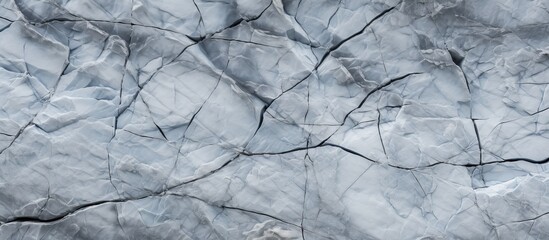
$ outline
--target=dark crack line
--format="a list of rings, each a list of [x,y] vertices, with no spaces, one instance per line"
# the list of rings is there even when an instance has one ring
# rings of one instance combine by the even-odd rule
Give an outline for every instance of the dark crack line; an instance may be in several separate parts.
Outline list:
[[[109,151],[107,151],[107,161],[108,173],[109,181],[115,190],[118,196],[120,197],[120,192],[112,180],[112,169],[110,155]]]
[[[450,55],[452,60],[452,61],[456,67],[458,67],[464,78],[468,92],[471,94],[471,90],[469,82],[467,76],[464,71],[463,66],[464,57],[461,56],[457,53],[455,51],[446,49]]]
[[[46,24],[57,21],[60,22],[88,22],[92,23],[94,22],[98,23],[115,24],[127,25],[134,26],[138,26],[146,28],[151,28],[155,29],[184,35],[196,43],[200,42],[228,29],[234,28],[239,25],[243,22],[251,22],[256,20],[260,18],[263,14],[273,3],[272,0],[269,5],[264,9],[256,16],[248,19],[240,18],[228,26],[224,28],[217,30],[216,32],[197,37],[190,36],[186,34],[173,30],[159,27],[157,26],[145,25],[132,22],[124,22],[107,20],[91,19],[87,19],[84,17],[73,13],[69,11],[63,7],[53,2],[49,2],[65,13],[77,19],[61,18],[54,18],[39,22],[33,22],[23,19],[28,23],[34,25],[41,25]],[[194,0],[192,0],[200,15],[200,21],[204,25],[201,11],[198,7]]]
[[[187,127],[185,130],[183,134],[183,139],[187,138],[186,137],[187,132],[191,125],[194,121],[197,115],[200,113],[204,106],[209,100],[218,87],[220,83],[222,78],[225,71],[228,66],[230,59],[229,59],[226,64],[225,68],[221,73],[216,84],[213,89],[209,94],[208,96],[201,105],[198,109],[191,117],[188,124],[187,123]]]
[[[377,92],[394,83],[402,80],[405,79],[410,76],[422,74],[424,73],[416,72],[412,72],[414,73],[409,73],[405,75],[395,78],[392,79],[383,84],[382,84],[375,88],[367,94],[359,104],[359,105],[350,111],[344,116],[343,120],[337,129],[329,136],[320,143],[322,144],[328,141],[334,134],[338,132],[340,128],[344,125],[352,113],[362,107],[370,96]]]
[[[156,128],[157,128],[164,139],[164,140],[168,141],[168,137],[167,139],[166,135],[160,126],[159,127],[157,123],[153,121],[154,124]]]
[[[19,240],[24,240],[24,238],[27,234],[29,230],[31,227],[32,226],[27,226],[26,230],[25,231]]]
[[[442,164],[455,166],[460,167],[476,167],[488,165],[505,163],[518,162],[526,162],[534,164],[544,164],[549,162],[549,156],[548,158],[541,160],[536,160],[525,158],[514,158],[504,159],[500,161],[485,162],[477,164],[457,164],[445,162],[439,162],[423,166],[413,167],[403,167],[390,164],[389,165],[389,166],[406,170],[411,170],[428,168],[436,166]]]
[[[228,84],[236,87],[243,92],[256,99],[260,101],[265,105],[269,104],[265,98],[259,95],[252,89],[239,81],[235,80],[236,79],[229,75],[231,73],[227,74],[229,78]],[[224,74],[228,68],[231,58],[230,55],[226,65],[225,66],[222,71],[222,74]],[[220,80],[223,79],[220,75]]]
[[[58,216],[46,219],[41,219],[40,217],[30,216],[25,216],[15,217],[0,224],[0,226],[11,223],[52,223],[60,221],[67,218],[72,215],[90,208],[101,205],[111,203],[119,203],[139,200],[147,198],[154,197],[169,195],[177,195],[172,193],[167,192],[176,188],[199,180],[208,177],[222,169],[228,165],[240,156],[240,154],[221,165],[222,166],[194,179],[169,187],[162,191],[152,192],[150,194],[138,197],[130,198],[125,198],[109,200],[96,201],[81,205],[77,206],[63,214]]]
[[[263,216],[274,219],[281,222],[294,226],[298,228],[302,228],[299,225],[292,223],[278,217],[268,214],[252,210],[245,209],[237,207],[228,206],[224,205],[218,206],[223,209],[227,209],[236,210],[248,213],[250,213]]]
[[[353,182],[342,192],[338,199],[339,200],[341,200],[348,190],[357,183],[359,179],[363,177],[362,176],[374,165],[371,165],[367,167]]]
[[[30,216],[26,216],[16,217],[4,222],[2,225],[13,223],[54,223],[65,219],[70,216],[93,207],[105,204],[112,203],[116,203],[134,200],[138,200],[146,198],[151,196],[145,196],[145,197],[129,199],[125,199],[107,200],[91,202],[89,203],[80,205],[64,214],[60,215],[56,217],[46,219],[42,219],[39,217]]]
[[[472,121],[475,133],[478,144],[479,152],[479,163],[482,164],[483,164],[483,151],[480,137],[479,132],[475,119],[471,119],[471,121]]]
[[[211,222],[213,224],[218,217],[226,210],[224,209],[220,209],[222,210],[218,212],[220,213],[217,213],[214,217]]]
[[[112,171],[109,147],[113,140],[116,136],[118,127],[118,121],[121,114],[120,109],[122,103],[123,87],[124,79],[126,75],[127,69],[127,65],[131,54],[131,50],[130,46],[132,42],[133,36],[133,32],[134,30],[132,25],[130,31],[130,37],[129,41],[126,45],[127,55],[124,61],[124,71],[121,78],[120,82],[119,97],[119,101],[117,109],[117,113],[114,117],[113,135],[111,137],[107,146],[107,164],[108,169],[109,181],[115,190],[118,196],[120,197],[120,193],[118,189],[112,180]],[[130,13],[131,16],[133,13],[133,9]]]
[[[251,142],[251,141],[257,134],[259,130],[263,124],[265,116],[264,116],[267,109],[268,109],[269,105],[264,105],[260,112],[259,117],[258,125],[255,130],[247,145]]]
[[[136,198],[122,199],[108,200],[92,202],[87,204],[84,204],[70,210],[65,214],[45,220],[38,217],[31,217],[25,216],[12,218],[12,220],[6,221],[3,224],[14,222],[31,222],[42,223],[55,222],[65,218],[70,215],[85,209],[95,206],[107,203],[123,202],[125,201],[142,199],[153,196],[159,196],[166,193],[168,191],[186,184],[194,182],[207,177],[211,175],[225,167],[240,156],[239,154],[222,165],[222,166],[194,179],[169,187],[160,192],[153,192],[152,194]],[[42,111],[40,110],[27,125],[20,130],[10,145],[1,151],[0,150],[0,155],[14,143],[15,141],[27,127],[33,124],[34,118]],[[119,196],[121,196],[116,186],[113,184],[112,179],[110,161],[110,154],[107,155],[109,174],[109,179]],[[119,113],[116,117],[118,117],[134,102],[139,94],[140,90],[142,90],[146,83],[145,83],[134,96],[134,98],[123,111]],[[194,44],[186,46],[172,62],[180,56],[186,49]],[[58,79],[54,87],[53,91],[50,95],[54,94],[60,80]],[[59,78],[61,78],[66,69],[71,64],[67,63],[62,72]],[[116,133],[116,129],[109,143],[112,142]],[[223,74],[222,72],[217,84],[218,84]],[[153,77],[152,75],[147,82]],[[43,108],[47,107],[46,103]]]
[[[377,110],[378,114],[377,123],[377,127],[378,133],[380,140],[383,151],[384,154],[386,158],[388,158],[385,146],[381,132],[380,126],[381,118],[381,113],[379,107]]]
[[[23,13],[24,21],[32,25],[41,25],[56,21],[63,22],[76,22],[80,21],[89,22],[98,22],[116,24],[135,25],[145,27],[156,28],[160,30],[169,31],[180,34],[182,34],[177,32],[161,28],[154,26],[150,26],[137,24],[130,22],[121,22],[105,20],[91,20],[84,18],[86,17],[71,12],[62,6],[61,6],[55,2],[51,1],[45,1],[51,4],[63,12],[77,19],[59,18],[54,18],[39,22],[33,22],[29,21],[25,18]],[[133,16],[133,8],[130,12],[130,20]],[[20,8],[15,1],[17,7]],[[22,10],[18,9],[20,13]],[[132,0],[132,5],[134,1]],[[102,6],[101,8],[105,10]],[[112,16],[109,12],[108,14]],[[34,10],[28,9],[32,11]]]
[[[65,215],[57,217],[47,220],[42,220],[36,217],[19,217],[9,221],[0,223],[0,225],[13,222],[35,222],[39,223],[50,222],[55,222],[63,219],[67,217],[80,211],[83,211],[88,208],[99,205],[109,203],[116,203],[137,200],[154,196],[159,196],[165,194],[165,190],[164,192],[152,195],[136,198],[105,201],[100,201],[94,202],[87,204],[82,205],[71,212]],[[485,163],[482,162],[482,149],[479,135],[478,131],[477,126],[474,119],[472,119],[477,139],[479,145],[480,157],[480,164],[466,164],[462,165],[446,163],[441,162],[429,165],[424,167],[428,167],[434,166],[440,164],[448,164],[456,166],[473,167],[491,164],[509,162],[524,161],[537,164],[540,164],[549,162],[549,158],[542,160],[538,161],[530,159],[522,158],[517,158],[505,159],[502,161],[491,162]],[[250,156],[257,155],[262,155],[266,154],[268,155],[283,154],[296,151],[307,150],[319,147],[328,146],[336,147],[341,149],[354,155],[357,155],[361,157],[377,163],[379,163],[366,157],[354,151],[335,144],[327,143],[322,142],[320,145],[310,147],[307,141],[307,147],[303,148],[299,148],[279,153],[242,153],[242,155]],[[224,209],[228,209],[241,211],[255,214],[264,216],[301,228],[303,240],[304,239],[303,230],[303,212],[302,215],[301,226],[288,222],[284,220],[271,215],[251,210],[244,209],[236,207],[228,206],[221,205],[220,208]],[[365,30],[372,22],[378,18],[383,16],[380,14],[373,19],[363,28],[361,32],[353,34],[353,35],[339,43],[333,50],[333,45],[328,52],[324,54],[323,58],[316,65],[314,70],[305,77],[302,81],[308,78],[320,65],[330,53],[340,47],[344,42],[348,41],[352,38],[362,34]],[[203,176],[177,185],[166,189],[170,190],[179,186],[196,181],[209,176],[213,174],[226,166],[241,155],[240,154],[223,164],[220,168],[211,171]],[[347,117],[355,110],[361,107],[369,96],[375,92],[388,85],[392,83],[393,80],[400,80],[408,76],[405,76],[399,79],[393,79],[383,86],[375,89],[368,94],[361,103],[358,108],[355,109],[346,115],[342,125],[346,122]],[[0,153],[1,154],[8,148],[12,145],[22,132],[30,125],[32,125],[34,118],[28,124],[21,128],[7,148],[3,149]],[[260,122],[258,127],[255,132],[257,133],[262,124],[263,120],[263,115],[265,112],[274,101],[274,100],[267,105],[262,109],[262,114],[260,117]],[[384,153],[386,154],[385,146],[384,145],[379,126],[380,124],[380,114],[378,108],[378,131],[383,148]],[[517,221],[518,222],[530,221],[535,220],[549,213],[548,212],[534,218],[525,220]],[[459,65],[458,66],[462,71],[466,81],[467,87],[470,93],[469,83],[465,74]],[[153,121],[153,122],[161,133],[163,137],[167,140],[167,139],[161,128]],[[140,88],[135,96],[137,97],[142,89],[148,82],[147,80]],[[122,24],[128,24],[145,27],[150,27],[157,28],[153,26],[144,26],[136,24],[126,23],[119,23]],[[194,114],[189,123],[189,126],[196,115],[200,110],[204,104],[203,104],[198,111]],[[417,168],[405,168],[391,165],[388,166],[404,169],[412,170]],[[396,7],[392,7],[382,13],[384,15]],[[271,6],[272,2],[266,9],[264,9],[261,13],[256,19],[260,17],[267,8]],[[241,19],[237,25],[244,21],[248,22],[248,20]],[[192,44],[186,47],[185,47],[183,51],[194,44]],[[306,197],[306,190],[304,193],[304,202]],[[110,176],[110,163],[109,161],[109,178]],[[307,180],[305,184],[305,189],[307,189]],[[301,82],[296,83],[292,88],[296,86]],[[420,185],[425,195],[425,192],[420,183]],[[176,59],[182,54],[180,53],[177,57],[173,59]],[[407,75],[418,74],[420,73],[413,73]],[[158,28],[158,29],[169,31],[169,30]],[[115,132],[117,125],[115,122]],[[414,178],[419,182],[414,174]],[[193,198],[199,199],[191,196],[186,196]],[[118,222],[121,228],[123,226]],[[305,164],[306,171],[307,173],[307,167]],[[133,101],[128,104],[131,105]],[[306,157],[309,156],[307,152]],[[49,192],[48,194],[48,201],[49,199]],[[78,19],[73,21],[79,21]],[[94,21],[93,19],[88,21]],[[247,43],[253,43],[252,41]],[[125,66],[127,62],[127,58],[125,64]],[[121,91],[119,95],[122,95]],[[423,167],[417,167],[422,169]],[[198,199],[204,202],[204,200]],[[202,14],[201,17],[201,22],[202,20]],[[283,92],[281,95],[285,93]],[[129,59],[129,53],[128,56]]]
[[[26,129],[32,125],[36,125],[33,122],[36,117],[48,106],[50,102],[52,97],[55,93],[57,89],[57,87],[62,77],[70,64],[69,59],[68,61],[69,55],[67,55],[67,59],[63,68],[53,88],[50,92],[46,102],[43,103],[43,105],[40,110],[36,112],[28,123],[23,126],[16,134],[8,146],[0,151],[0,155],[14,144],[14,143],[21,135]],[[25,64],[27,75],[28,73],[28,69],[26,65],[26,61],[25,60]],[[25,43],[24,47],[23,52],[25,52]]]
[[[196,3],[196,2],[197,1],[193,0],[193,3],[198,12],[200,17],[197,28],[201,25],[199,24],[202,24],[202,26],[205,30],[205,25],[203,20],[203,16],[200,9]]]
[[[150,81],[161,71],[166,67],[169,66],[179,58],[188,48],[197,44],[201,42],[202,40],[198,42],[195,42],[184,47],[180,53],[169,62],[163,65],[158,69],[141,85],[137,82],[138,89],[132,96],[132,100],[124,106],[123,106],[121,111],[119,107],[117,116],[114,117],[118,119],[121,115],[125,113],[127,109],[129,109],[132,104],[134,103],[141,92]]]
[[[336,10],[332,13],[328,20],[328,22],[326,26],[326,28],[324,28],[324,31],[328,29],[334,16],[335,16],[340,9],[341,7],[342,0],[338,0],[340,1],[338,2]]]
[[[250,44],[267,47],[274,48],[281,48],[283,47],[277,46],[276,46],[260,43],[251,41],[247,41],[238,39],[233,39],[218,37],[212,37],[209,39],[213,40],[217,40],[233,42],[237,42],[241,43]]]
[[[219,167],[213,170],[212,170],[205,174],[199,177],[195,178],[191,180],[185,181],[181,183],[177,184],[167,188],[162,192],[166,192],[174,189],[187,184],[192,183],[197,181],[208,177],[221,170],[237,159],[241,156],[241,154],[237,154],[236,156],[227,161]]]
[[[420,187],[424,195],[424,197],[427,197],[427,194],[425,190],[420,182],[412,170],[410,170],[410,172]]]
[[[260,18],[265,12],[268,8],[270,8],[273,3],[273,1],[271,1],[269,5],[264,9],[256,16],[248,19],[242,18],[242,17],[238,19],[232,23],[228,26],[215,32],[202,37],[203,38],[210,38],[214,36],[214,35],[225,31],[226,30],[234,28],[238,26],[244,22],[252,22]]]
[[[119,112],[118,117],[126,111],[136,99],[137,97],[145,86],[165,67],[169,66],[170,65],[174,62],[190,47],[199,44],[203,41],[207,39],[209,39],[213,37],[213,35],[209,36],[203,36],[198,39],[193,38],[189,36],[187,36],[189,39],[193,41],[193,43],[188,45],[184,47],[180,53],[169,62],[165,64],[161,67],[155,71],[156,72],[150,76],[140,87],[138,83],[139,88],[137,92],[133,94],[132,99],[127,105],[123,107],[123,110]],[[268,7],[256,18],[254,18],[246,21],[251,21],[255,20],[260,17],[263,13]],[[218,33],[230,28],[232,27],[228,27],[226,28],[221,30],[215,33]]]
[[[267,155],[281,155],[295,152],[300,151],[317,148],[325,146],[323,145],[314,145],[316,146],[306,147],[301,147],[288,150],[280,152],[263,152],[257,153],[245,151],[241,152],[240,153],[245,156]]]
[[[424,169],[434,167],[442,164],[455,166],[460,167],[477,167],[487,165],[503,163],[514,162],[528,162],[534,164],[542,164],[549,163],[549,157],[545,159],[541,160],[534,160],[526,158],[514,158],[504,159],[500,161],[486,162],[481,163],[477,164],[457,164],[445,162],[438,162],[431,164],[422,166],[414,167],[405,167],[392,164],[383,164],[383,163],[367,157],[355,151],[345,147],[336,144],[330,143],[321,143],[316,145],[308,147],[301,147],[279,152],[262,152],[260,153],[242,152],[239,153],[245,156],[270,155],[281,155],[300,151],[318,148],[327,147],[333,147],[338,148],[348,153],[362,158],[374,163],[376,163],[395,168],[403,170],[411,170]]]
[[[0,16],[0,19],[2,19],[11,23],[15,22],[15,21],[4,17]]]
[[[270,155],[281,155],[295,152],[313,149],[325,147],[333,147],[338,148],[353,155],[355,155],[375,163],[380,163],[357,152],[339,145],[331,143],[321,143],[323,144],[318,144],[313,146],[301,147],[288,150],[280,152],[265,152],[257,153],[245,152],[241,152],[239,153],[245,156]]]
[[[300,225],[290,222],[274,215],[261,212],[254,210],[247,209],[239,207],[231,206],[220,204],[215,204],[198,197],[190,195],[177,194],[173,193],[170,193],[166,195],[168,195],[180,197],[185,197],[197,200],[202,202],[210,206],[218,208],[221,208],[222,211],[227,210],[233,210],[242,212],[250,214],[263,216],[295,227],[298,228],[302,229]],[[303,230],[308,232],[315,233],[314,232],[308,229],[303,229]],[[216,215],[217,216],[220,214]]]
[[[65,65],[53,87],[53,88],[48,94],[48,96],[44,96],[41,100],[42,100],[47,97],[47,99],[43,104],[41,108],[24,127],[20,129],[8,146],[4,149],[0,151],[0,155],[12,145],[29,126],[33,125],[46,132],[43,128],[39,126],[34,123],[34,119],[50,104],[51,100],[57,89],[58,85],[61,80],[61,77],[64,76],[65,71],[66,71],[70,64],[69,59],[68,59],[70,54],[69,54],[65,63]],[[28,73],[28,68],[27,71]]]
[[[526,219],[516,221],[508,222],[511,223],[519,223],[531,221],[534,221],[540,218],[549,214],[549,212],[546,212],[542,214],[532,218]],[[504,226],[505,225],[509,223],[504,224],[500,225],[500,226]]]
[[[523,112],[526,112],[529,116],[533,116],[546,111],[549,110],[549,107],[542,109],[532,113],[530,113],[526,111]]]
[[[165,134],[163,130],[161,128],[156,122],[154,119],[154,117],[150,109],[150,107],[141,94],[140,97],[142,101],[146,107],[147,110],[151,118],[152,123],[153,123],[164,139],[166,141],[168,141],[168,139]]]
[[[120,115],[120,108],[122,103],[123,91],[123,85],[127,70],[128,72],[127,66],[129,59],[131,55],[131,44],[133,40],[134,29],[131,25],[130,32],[130,37],[129,41],[126,45],[127,53],[124,64],[124,70],[120,84],[119,95],[119,102],[117,111],[117,115],[115,117],[115,122],[114,127],[115,133],[116,135],[116,130],[118,126],[118,118]],[[132,17],[133,13],[133,8],[130,13],[130,18]],[[132,0],[132,2],[133,4],[133,0]]]
[[[300,225],[302,240],[305,240],[304,226],[304,222],[306,207],[307,192],[308,188],[309,171],[307,165],[307,158],[310,162],[311,161],[308,150],[307,148],[305,155],[303,159],[303,164],[305,171],[304,187],[303,192],[304,190],[303,197],[302,208]],[[309,133],[306,146],[308,149],[309,145],[309,141],[311,134]]]
[[[270,8],[274,1],[271,1],[269,5],[264,9],[260,13],[260,14],[255,17],[248,19],[241,18],[233,23],[228,27],[218,31],[209,36],[206,37],[207,39],[222,40],[233,42],[233,41],[246,43],[255,44],[268,47],[272,47],[277,48],[274,46],[267,45],[265,44],[257,43],[249,41],[245,41],[236,39],[229,39],[218,37],[214,37],[215,35],[228,29],[234,28],[239,25],[243,22],[251,22],[256,20],[260,18],[265,12],[269,8]],[[261,127],[263,123],[264,117],[265,112],[269,107],[280,95],[276,98],[269,102],[266,102],[266,100],[251,91],[247,91],[244,87],[237,83],[235,85],[241,90],[262,101],[265,105],[261,110],[258,125],[250,139],[253,139]],[[222,74],[227,70],[228,66],[230,58],[222,73]]]
[[[327,57],[329,55],[340,47],[345,43],[354,38],[364,33],[367,28],[377,20],[384,16],[396,8],[396,5],[394,6],[389,8],[383,11],[379,14],[377,15],[371,20],[359,31],[344,39],[338,43],[329,48],[329,49],[323,56],[317,65],[320,65]],[[396,4],[398,5],[401,3]]]
[[[0,32],[2,32],[7,29],[10,28],[14,21],[10,21],[10,23],[5,26],[6,27],[0,28]]]
[[[290,91],[299,85],[311,76],[322,64],[328,56],[346,42],[355,37],[362,34],[371,24],[388,13],[397,7],[395,6],[385,10],[379,14],[371,20],[364,26],[362,30],[350,36],[329,48],[324,54],[320,61],[317,62],[312,70],[303,78],[296,83],[285,90],[272,100],[262,111],[262,115],[264,115],[267,109],[278,99],[283,95],[289,91]],[[257,132],[262,125],[259,125],[256,131]]]
[[[303,122],[306,123],[307,121],[307,119],[310,109],[310,79],[307,82],[307,107],[304,117]],[[309,137],[310,139],[310,135],[309,133]]]
[[[35,23],[30,22],[28,23],[34,24],[38,24],[38,26],[55,22],[83,22],[96,23],[115,24],[126,25],[132,27],[136,26],[146,28],[150,28],[162,31],[170,32],[172,33],[184,35],[190,39],[192,39],[192,37],[174,30],[158,27],[156,26],[146,25],[130,22],[123,22],[104,20],[86,19],[82,17],[77,17],[81,19],[74,19],[56,18],[50,19],[46,21]]]
[[[350,114],[363,106],[369,97],[375,93],[395,83],[405,79],[411,76],[416,75],[425,74],[421,72],[412,72],[399,77],[394,78],[390,80],[383,84],[382,84],[375,88],[366,95],[357,107],[348,113],[346,115],[342,124],[343,125]]]
[[[139,137],[150,139],[161,140],[161,141],[165,141],[165,139],[158,138],[150,136],[148,136],[136,133],[132,131],[125,129],[121,129],[122,131],[127,132],[133,135],[135,135]]]
[[[305,78],[302,79],[297,83],[289,88],[285,90],[280,94],[263,107],[260,114],[260,120],[258,125],[255,131],[253,137],[257,133],[262,126],[264,118],[264,116],[267,111],[274,102],[287,92],[291,90],[297,86],[312,75],[312,74],[315,70],[313,69],[312,71],[307,74]]]
[[[29,126],[33,125],[34,118],[40,113],[37,113],[30,121],[21,128],[19,130],[15,135],[14,137],[8,145],[8,146],[3,149],[0,151],[0,155],[2,155],[4,152],[5,151],[11,147],[14,143],[21,135]]]
[[[318,62],[318,59],[312,50],[314,48],[318,48],[319,46],[318,42],[313,43],[311,40],[309,33],[306,30],[303,26],[299,19],[297,17],[302,1],[303,0],[299,0],[298,4],[296,8],[296,12],[294,16],[293,17],[297,24],[305,34],[307,38],[308,42],[309,43],[302,43],[309,46],[309,48],[315,57]],[[290,40],[295,41],[297,40],[290,39]],[[286,37],[289,39],[289,38],[287,35]],[[298,39],[297,42],[300,42]]]
[[[240,156],[240,154],[234,158],[228,161],[220,167],[198,178],[175,185],[161,192],[157,192],[152,194],[140,197],[134,198],[122,199],[103,201],[92,202],[92,203],[82,205],[67,213],[63,215],[53,218],[45,220],[35,217],[18,217],[8,221],[3,224],[15,222],[47,223],[57,222],[66,218],[78,212],[83,211],[91,207],[109,203],[116,203],[137,200],[155,196],[161,196],[166,195],[167,191],[178,187],[182,185],[194,182],[207,177],[211,175],[225,167],[230,163]],[[271,215],[255,211],[238,208],[227,206],[221,206],[222,208],[229,209],[245,211],[247,212],[265,216],[297,227],[306,230],[301,226],[297,225]],[[343,150],[352,154],[357,155],[373,162],[376,162],[364,156],[353,151],[337,145],[333,144],[326,144],[326,146],[330,146],[339,148]],[[311,148],[315,148],[320,146],[308,147]],[[170,195],[174,195],[175,194],[167,193]]]

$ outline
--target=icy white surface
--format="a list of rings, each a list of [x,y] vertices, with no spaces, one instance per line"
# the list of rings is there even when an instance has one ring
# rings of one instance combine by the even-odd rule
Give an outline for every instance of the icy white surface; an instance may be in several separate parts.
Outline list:
[[[227,0],[0,0],[0,239],[398,239],[549,239],[549,2],[545,0]]]

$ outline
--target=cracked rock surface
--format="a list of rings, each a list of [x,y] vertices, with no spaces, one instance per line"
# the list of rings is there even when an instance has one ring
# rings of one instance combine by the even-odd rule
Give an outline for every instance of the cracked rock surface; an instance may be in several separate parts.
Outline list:
[[[541,0],[175,0],[0,0],[0,240],[23,239],[446,239],[549,239],[549,1]]]

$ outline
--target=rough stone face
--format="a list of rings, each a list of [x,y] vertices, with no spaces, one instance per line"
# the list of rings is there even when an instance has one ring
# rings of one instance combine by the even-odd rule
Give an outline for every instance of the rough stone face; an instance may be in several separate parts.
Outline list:
[[[549,239],[549,2],[545,0],[227,0],[0,0],[0,239],[412,239]]]

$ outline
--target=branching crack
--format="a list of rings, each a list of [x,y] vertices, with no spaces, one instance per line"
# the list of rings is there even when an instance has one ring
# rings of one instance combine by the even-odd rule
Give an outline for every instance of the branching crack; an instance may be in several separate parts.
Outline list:
[[[359,105],[350,111],[344,116],[343,120],[338,128],[329,136],[320,143],[322,144],[326,142],[336,133],[337,133],[341,126],[345,125],[346,122],[350,115],[355,111],[361,108],[365,103],[370,96],[377,92],[394,83],[402,80],[408,77],[415,75],[423,74],[424,73],[416,72],[412,72],[414,73],[409,73],[405,75],[395,78],[392,79],[383,84],[382,84],[375,88],[367,94],[359,104]]]
[[[528,162],[534,164],[543,164],[549,162],[549,157],[542,160],[536,160],[525,158],[515,158],[503,159],[500,161],[485,162],[477,164],[457,164],[446,162],[438,162],[431,164],[423,166],[413,167],[405,167],[393,164],[384,164],[385,165],[390,167],[397,168],[403,170],[412,170],[429,168],[434,167],[438,165],[443,164],[461,167],[477,167],[481,166],[501,163],[516,162]],[[324,142],[313,146],[301,147],[279,152],[263,152],[259,153],[241,152],[239,153],[245,156],[268,155],[281,155],[301,151],[318,148],[327,147],[333,147],[338,148],[348,153],[362,158],[374,163],[383,164],[380,162],[373,159],[367,157],[355,151],[345,147],[336,144]]]
[[[14,144],[14,143],[21,135],[29,126],[33,125],[34,116],[30,121],[21,128],[20,129],[15,135],[8,145],[3,149],[0,151],[0,155]]]
[[[150,194],[142,196],[130,198],[124,198],[109,200],[96,201],[80,205],[73,208],[65,213],[55,217],[44,219],[34,216],[28,216],[14,217],[7,221],[4,221],[1,225],[17,222],[34,223],[51,223],[60,221],[68,217],[77,213],[85,210],[92,207],[110,203],[121,203],[123,202],[139,200],[147,198],[168,195],[176,195],[168,192],[169,191],[176,188],[199,180],[208,177],[217,172],[228,165],[240,156],[240,154],[235,157],[231,159],[218,168],[211,171],[199,177],[181,183],[167,188],[162,191],[153,192]]]
[[[116,136],[118,127],[118,120],[121,114],[120,107],[122,103],[123,88],[124,80],[127,71],[127,66],[131,53],[131,48],[130,46],[132,42],[133,32],[133,25],[130,30],[130,37],[129,41],[126,45],[127,55],[124,61],[124,71],[122,77],[120,81],[119,92],[119,100],[117,109],[117,113],[114,117],[113,135],[111,137],[107,146],[107,162],[109,181],[117,193],[120,198],[120,193],[118,189],[112,180],[112,171],[109,147],[113,140]],[[132,11],[130,14],[134,13]]]
[[[11,142],[4,149],[0,150],[0,155],[14,144],[14,143],[22,134],[27,128],[35,124],[33,123],[35,118],[48,106],[50,102],[52,97],[55,93],[60,80],[66,70],[70,64],[69,63],[68,57],[67,55],[67,59],[63,68],[51,92],[50,92],[46,102],[44,102],[42,108],[34,114],[34,115],[29,122],[28,122],[21,128],[19,130],[15,135]]]
[[[359,32],[355,33],[329,48],[324,54],[320,61],[317,62],[312,70],[303,78],[296,83],[285,90],[276,97],[266,105],[263,109],[261,114],[264,115],[267,109],[278,99],[283,95],[289,91],[290,91],[299,85],[306,80],[315,72],[316,72],[328,56],[346,42],[357,36],[362,34],[370,25],[380,18],[384,16],[397,7],[395,6],[385,10],[376,16],[365,25]],[[256,131],[257,132],[261,125],[259,125]]]
[[[193,3],[197,10],[199,14],[200,18],[198,23],[199,27],[201,23],[202,25],[202,27],[205,28],[205,25],[203,20],[203,16],[200,9],[196,3],[196,2],[197,1],[193,0]]]
[[[209,38],[213,36],[226,30],[231,29],[238,26],[243,22],[252,22],[260,18],[268,8],[270,8],[273,3],[273,1],[271,1],[269,5],[260,12],[257,16],[247,19],[241,17],[232,23],[227,27],[219,30],[211,34],[207,34],[209,35],[204,37]]]
[[[147,110],[148,111],[150,116],[151,116],[151,120],[157,129],[164,139],[166,141],[168,141],[168,139],[165,134],[161,127],[155,122],[154,117],[152,113],[148,104],[142,96],[141,95],[141,99],[145,106],[146,106]]]
[[[119,106],[118,114],[114,117],[117,119],[124,113],[125,113],[128,108],[134,103],[141,92],[145,87],[164,67],[168,66],[177,60],[188,48],[197,44],[201,42],[195,42],[195,43],[188,45],[182,49],[182,51],[178,53],[179,54],[175,57],[169,62],[165,64],[161,67],[155,71],[155,73],[150,76],[144,83],[140,85],[138,83],[138,88],[139,88],[132,96],[132,100],[124,106],[120,107]]]
[[[544,164],[549,162],[549,156],[548,158],[540,160],[536,160],[525,158],[512,158],[504,159],[500,161],[484,162],[477,164],[457,164],[445,162],[439,162],[423,166],[415,167],[403,167],[389,164],[389,166],[398,168],[408,170],[420,169],[433,167],[438,165],[443,164],[461,167],[476,167],[494,164],[508,163],[513,162],[526,162],[534,164]]]

